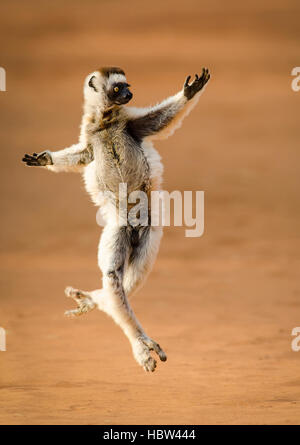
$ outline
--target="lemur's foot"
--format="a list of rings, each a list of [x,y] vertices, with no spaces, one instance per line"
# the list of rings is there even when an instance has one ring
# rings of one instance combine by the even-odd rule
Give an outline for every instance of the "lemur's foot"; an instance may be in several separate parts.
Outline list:
[[[74,299],[77,304],[77,308],[72,310],[65,311],[65,315],[72,318],[79,316],[88,312],[94,309],[96,306],[92,299],[87,293],[77,289],[75,289],[72,287],[66,287],[65,292],[66,296]]]
[[[193,98],[195,94],[199,92],[205,85],[209,80],[210,78],[209,70],[205,68],[202,69],[202,75],[199,77],[196,73],[195,78],[195,79],[190,85],[189,82],[192,76],[188,76],[185,82],[184,87],[184,93],[185,97],[189,100]]]
[[[150,338],[146,336],[139,336],[135,341],[133,345],[133,353],[136,360],[144,369],[145,371],[150,372],[154,372],[157,364],[155,359],[151,355],[150,351],[155,351],[158,355],[161,361],[166,361],[167,357],[165,353],[161,348],[158,343],[157,343]]]

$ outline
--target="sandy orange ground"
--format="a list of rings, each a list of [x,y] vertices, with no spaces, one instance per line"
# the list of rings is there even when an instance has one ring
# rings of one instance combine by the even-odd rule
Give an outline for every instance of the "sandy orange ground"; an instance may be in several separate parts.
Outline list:
[[[291,69],[299,64],[299,1],[200,2],[187,0],[183,2],[55,1],[0,2],[0,63],[7,71],[7,92],[0,95],[1,173],[1,288],[0,325],[7,330],[7,352],[0,352],[0,424],[149,424],[300,423],[300,354],[291,350],[291,329],[300,325],[299,242],[299,116],[300,94],[291,90]],[[199,104],[178,132],[169,140],[157,143],[165,164],[165,190],[205,190],[205,235],[200,239],[187,239],[182,228],[166,230],[158,260],[146,285],[131,301],[148,334],[161,343],[168,355],[168,361],[148,376],[133,360],[128,342],[111,320],[98,311],[73,321],[66,320],[62,314],[73,305],[62,294],[66,284],[87,289],[99,288],[100,282],[96,253],[100,229],[95,222],[96,210],[91,204],[78,175],[58,174],[26,168],[20,161],[24,153],[65,147],[76,141],[81,112],[83,77],[99,65],[121,65],[126,71],[135,95],[134,102],[137,106],[153,103],[179,90],[186,76],[208,66],[212,72],[212,80]]]

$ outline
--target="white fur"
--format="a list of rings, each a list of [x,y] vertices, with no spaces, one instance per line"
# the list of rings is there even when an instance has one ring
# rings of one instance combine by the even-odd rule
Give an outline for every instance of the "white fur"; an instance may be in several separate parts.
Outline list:
[[[50,152],[52,158],[53,164],[46,166],[47,169],[54,172],[59,172],[68,171],[79,172],[83,170],[83,165],[78,164],[79,157],[81,152],[85,149],[85,145],[82,143],[78,143],[59,151],[55,152]]]
[[[124,75],[120,74],[111,74],[109,77],[107,84],[109,86],[113,85],[115,83],[126,83],[126,77]]]
[[[110,277],[111,266],[114,261],[116,242],[120,228],[115,221],[115,207],[108,199],[99,183],[99,178],[96,161],[92,159],[86,166],[78,162],[86,152],[90,139],[91,122],[97,126],[107,105],[103,86],[108,87],[117,82],[126,82],[126,77],[120,74],[111,74],[107,80],[97,70],[87,76],[84,85],[84,112],[82,120],[79,143],[60,151],[50,153],[54,164],[46,168],[53,171],[81,171],[83,175],[86,189],[95,205],[100,206],[106,222],[99,244],[98,257],[98,263],[103,275],[103,288],[89,292],[79,291],[70,287],[66,289],[67,295],[75,299],[78,305],[77,309],[69,311],[69,315],[79,315],[97,307],[111,316],[122,329],[130,341],[135,359],[146,371],[154,371],[156,364],[155,360],[151,357],[150,351],[154,349],[162,360],[166,360],[166,356],[157,343],[149,338],[136,318],[128,302],[127,297],[140,286],[151,269],[157,254],[163,230],[159,227],[151,227],[147,241],[141,250],[138,258],[129,264],[127,257],[122,284],[123,288],[123,301],[120,301],[120,295],[116,290]],[[150,169],[150,175],[152,190],[160,190],[162,179],[163,167],[160,156],[153,146],[151,140],[165,138],[172,134],[181,124],[183,119],[197,103],[200,92],[189,102],[181,91],[153,107],[146,108],[122,107],[124,115],[127,119],[133,119],[145,116],[150,112],[159,110],[168,107],[173,118],[170,124],[161,131],[144,139],[142,147]],[[96,92],[89,86],[89,82],[92,77]]]

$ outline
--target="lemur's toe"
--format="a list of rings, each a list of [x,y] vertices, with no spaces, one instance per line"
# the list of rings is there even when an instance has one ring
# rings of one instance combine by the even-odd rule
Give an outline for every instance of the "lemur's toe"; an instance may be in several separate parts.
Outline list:
[[[69,286],[68,285],[65,289],[65,291],[64,291],[67,297],[71,297],[72,295],[73,289],[74,291],[73,287]]]
[[[64,315],[69,318],[74,318],[83,314],[82,313],[79,309],[72,309],[74,310],[69,310],[65,311]]]
[[[144,344],[150,349],[148,350],[154,350],[157,354],[162,362],[167,360],[167,356],[158,343],[157,343],[153,340],[149,338],[144,338],[146,339],[143,339]]]
[[[156,368],[157,365],[156,360],[151,357],[150,356],[144,364],[144,367],[145,371],[150,372],[154,372]]]
[[[165,352],[159,347],[159,344],[158,346],[158,350],[156,350],[156,352],[158,355],[161,361],[163,361],[163,362],[167,360],[167,356]]]
[[[71,286],[67,286],[65,289],[65,293],[67,297],[73,298],[77,296],[76,293],[77,293],[77,289],[73,289],[75,288]]]
[[[84,297],[83,293],[77,289],[74,288],[70,286],[69,286],[65,288],[65,293],[67,297],[74,298],[79,298],[79,299]]]

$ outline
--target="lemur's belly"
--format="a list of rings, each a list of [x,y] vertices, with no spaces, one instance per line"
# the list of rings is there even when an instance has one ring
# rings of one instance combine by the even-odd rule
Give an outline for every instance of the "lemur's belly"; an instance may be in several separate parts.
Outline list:
[[[119,183],[127,183],[127,188],[129,193],[135,190],[145,190],[149,188],[150,174],[149,166],[145,157],[141,152],[136,150],[136,153],[128,152],[125,150],[121,150],[116,147],[112,153],[101,153],[99,157],[95,155],[96,166],[96,173],[100,188],[107,189],[115,193],[119,191]]]
[[[126,183],[128,194],[137,190],[141,190],[149,195],[151,191],[160,189],[163,169],[160,156],[150,142],[143,142],[139,148],[131,147],[126,151],[115,148],[116,152],[106,153],[101,150],[94,149],[94,161],[85,167],[84,178],[86,189],[95,204],[101,206],[104,204],[103,197],[103,192],[110,191],[114,193],[118,198],[119,186],[120,183]]]

